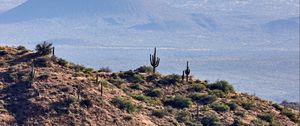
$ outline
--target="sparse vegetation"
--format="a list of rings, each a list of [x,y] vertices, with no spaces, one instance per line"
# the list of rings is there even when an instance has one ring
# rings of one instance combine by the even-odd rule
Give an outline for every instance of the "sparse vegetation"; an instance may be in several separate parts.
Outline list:
[[[146,95],[147,93],[147,96],[154,97],[162,97],[163,93],[161,89],[157,88],[147,91]]]
[[[132,102],[132,101],[123,97],[116,97],[118,98],[114,98],[111,102],[111,103],[120,109],[124,110],[129,113],[135,112],[137,109],[137,108]]]
[[[187,90],[191,91],[198,92],[204,91],[206,88],[206,86],[202,84],[195,84],[191,85],[191,87]]]
[[[214,111],[219,112],[225,112],[229,110],[229,107],[227,105],[223,104],[212,104],[211,107]]]
[[[176,95],[175,98],[171,99],[168,99],[165,101],[164,102],[165,105],[172,106],[173,108],[184,109],[182,108],[187,108],[192,104],[191,99],[185,97],[181,95]]]
[[[181,81],[181,80],[180,76],[175,74],[171,74],[171,75],[164,76],[161,80],[158,81],[158,83],[165,85],[175,85]]]
[[[153,69],[151,66],[147,66],[143,65],[144,66],[141,66],[135,70],[136,72],[143,73],[150,73],[154,70]]]
[[[52,43],[49,43],[45,41],[44,42],[36,45],[36,49],[34,50],[36,50],[38,55],[43,56],[51,54],[52,50]]]
[[[256,107],[254,103],[250,102],[244,102],[243,104],[242,102],[242,107],[247,110],[251,110],[255,108]]]
[[[161,75],[158,73],[152,73],[152,68],[148,66],[143,66],[133,71],[131,70],[123,72],[109,72],[106,70],[94,70],[80,65],[76,65],[65,60],[54,57],[39,56],[23,48],[9,48],[0,46],[0,50],[6,52],[5,56],[0,56],[0,89],[0,96],[2,96],[0,102],[0,116],[6,118],[1,118],[1,125],[35,125],[37,117],[41,124],[45,126],[45,122],[55,125],[80,125],[80,121],[87,124],[104,125],[153,125],[157,124],[168,125],[204,126],[227,125],[235,126],[240,125],[268,125],[272,126],[289,125],[297,125],[299,119],[299,115],[294,108],[286,107],[263,100],[255,96],[243,93],[234,92],[233,88],[228,82],[218,81],[211,84],[206,84],[209,82],[196,79],[190,79],[188,83],[183,83],[181,76],[175,74],[167,75]]]
[[[217,81],[214,83],[207,85],[208,88],[212,90],[219,89],[217,90],[221,90],[226,93],[233,92],[234,92],[234,87],[233,89],[232,85],[230,85],[227,81],[221,80],[222,81]]]

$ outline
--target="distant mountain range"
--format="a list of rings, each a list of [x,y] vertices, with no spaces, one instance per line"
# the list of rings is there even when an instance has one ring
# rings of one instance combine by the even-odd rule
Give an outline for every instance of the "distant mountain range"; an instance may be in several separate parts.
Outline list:
[[[234,47],[237,43],[245,43],[239,46],[252,44],[264,40],[273,41],[277,43],[283,39],[289,38],[294,41],[298,39],[299,27],[299,12],[296,12],[297,2],[286,1],[286,2],[259,1],[237,1],[239,0],[217,2],[189,0],[185,1],[181,0],[168,0],[164,1],[160,0],[90,0],[27,0],[26,2],[14,8],[0,14],[0,28],[5,30],[0,32],[0,41],[16,42],[21,40],[31,42],[40,41],[44,40],[73,39],[92,42],[90,41],[98,42],[107,39],[99,36],[115,36],[115,33],[123,34],[123,37],[132,38],[133,34],[144,34],[139,36],[146,42],[157,41],[151,37],[157,38],[154,34],[158,34],[166,36],[174,36],[176,42],[176,37],[193,39],[189,41],[201,41],[206,43],[213,38],[219,40],[212,40],[216,43],[224,41],[230,42]],[[126,40],[115,37],[108,41],[115,41]],[[183,36],[177,36],[179,32],[184,32]],[[282,36],[277,38],[271,36],[275,34]],[[40,36],[32,35],[32,33],[41,34]],[[279,8],[270,11],[274,7]],[[147,31],[155,31],[150,34]],[[148,35],[152,36],[148,39],[146,39]],[[20,37],[20,40],[15,39]]]

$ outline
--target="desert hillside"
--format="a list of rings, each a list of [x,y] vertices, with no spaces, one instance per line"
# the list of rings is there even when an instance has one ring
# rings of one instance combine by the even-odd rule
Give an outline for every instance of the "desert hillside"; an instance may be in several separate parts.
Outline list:
[[[221,80],[214,82],[196,79],[189,76],[188,79],[176,74],[166,75],[162,75],[157,72],[153,73],[151,67],[145,66],[132,70],[116,72],[112,72],[107,68],[103,68],[96,70],[72,63],[53,55],[47,55],[37,52],[28,50],[23,46],[15,47],[0,46],[0,126],[13,125],[19,125],[74,126],[84,125],[99,126],[153,126],[157,125],[171,126],[175,125],[186,126],[201,126],[230,125],[235,126],[242,125],[259,126],[264,125],[281,126],[296,126],[299,122],[299,113],[295,110],[259,98],[248,94],[236,92],[232,86],[226,81]]]

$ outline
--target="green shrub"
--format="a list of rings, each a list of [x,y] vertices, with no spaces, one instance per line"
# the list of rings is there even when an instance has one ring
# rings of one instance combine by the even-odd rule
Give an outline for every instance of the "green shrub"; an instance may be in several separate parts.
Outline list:
[[[152,115],[158,117],[158,118],[162,118],[167,115],[167,111],[163,110],[154,110],[152,113]]]
[[[162,76],[158,73],[153,73],[155,74],[152,74],[146,77],[146,81],[149,82],[153,82],[157,80],[157,79],[161,77]]]
[[[223,104],[215,104],[211,105],[211,107],[214,111],[219,112],[225,112],[229,110],[229,107],[227,105]]]
[[[150,73],[154,70],[153,69],[151,66],[147,66],[143,65],[144,66],[141,66],[135,70],[136,72],[143,73]]]
[[[164,85],[175,85],[180,82],[181,82],[181,76],[176,74],[172,74],[170,75],[165,76],[160,80],[157,82]]]
[[[260,119],[253,119],[252,121],[251,119],[251,124],[255,126],[267,126],[268,124]]]
[[[4,56],[8,54],[9,53],[3,50],[0,50],[0,56]]]
[[[72,69],[73,69],[77,72],[83,71],[85,68],[83,65],[74,64],[72,67]]]
[[[233,86],[228,83],[227,81],[221,80],[222,81],[217,81],[214,83],[207,85],[208,88],[212,90],[219,89],[217,90],[221,90],[226,93],[230,92],[234,92],[234,90]]]
[[[209,93],[212,94],[218,97],[223,98],[225,97],[225,93],[221,90],[217,89],[213,90]]]
[[[259,118],[263,120],[268,122],[272,122],[273,120],[273,115],[269,114],[261,114],[257,116]]]
[[[162,97],[163,93],[161,89],[160,88],[157,88],[153,89],[149,91],[147,91],[146,95],[152,97]]]
[[[141,94],[138,95],[134,94],[136,95],[132,95],[130,96],[137,100],[142,101],[146,101],[147,97]]]
[[[275,103],[271,105],[276,109],[276,110],[281,111],[285,108],[284,107]]]
[[[246,103],[242,103],[242,107],[247,110],[251,110],[255,108],[256,107],[254,103],[248,102],[244,102]]]
[[[36,58],[38,59],[34,60],[34,62],[33,62],[35,67],[50,67],[51,63],[50,65],[50,59],[46,57],[39,57],[41,58]]]
[[[282,114],[286,116],[292,121],[296,123],[299,121],[297,115],[291,111],[285,108],[285,109],[282,110],[281,113]]]
[[[98,72],[102,72],[109,73],[113,71],[108,67],[102,67],[98,70]]]
[[[203,84],[195,84],[191,85],[191,87],[187,90],[189,91],[193,91],[198,92],[202,91],[206,89],[206,86]]]
[[[201,123],[188,121],[187,123],[186,121],[186,125],[189,126],[203,126]]]
[[[189,113],[184,111],[179,111],[176,115],[176,120],[181,123],[183,122],[187,122],[189,119]]]
[[[191,99],[185,97],[180,95],[176,95],[175,98],[171,99],[168,99],[164,101],[164,104],[170,106],[172,106],[173,108],[184,109],[182,108],[187,108],[192,104]]]
[[[43,43],[37,44],[35,50],[36,50],[38,55],[43,56],[51,54],[52,50],[52,43],[49,43],[45,41]]]
[[[129,82],[134,83],[140,83],[144,82],[143,76],[134,72],[131,70],[128,71],[119,73],[119,77],[123,79],[125,79]]]
[[[86,74],[87,74],[91,75],[93,71],[93,68],[86,68],[82,71]]]
[[[137,109],[137,108],[132,102],[132,101],[123,97],[116,97],[118,98],[114,98],[111,102],[111,103],[120,109],[127,111],[129,113],[135,112]]]
[[[87,99],[83,100],[80,101],[80,106],[87,108],[93,107],[91,106],[93,105],[91,100]]]
[[[107,82],[109,82],[115,85],[116,87],[121,88],[121,85],[126,82],[122,79],[118,78],[115,79],[111,78],[107,80],[109,81]]]
[[[213,114],[208,114],[204,116],[201,120],[202,125],[207,126],[220,126],[220,121],[217,115]]]
[[[19,45],[18,47],[17,45],[17,50],[25,50],[27,49],[23,46]]]
[[[245,116],[245,112],[243,111],[238,111],[234,113],[236,116],[244,117]]]
[[[141,89],[140,84],[131,84],[130,86],[129,84],[129,88],[136,90],[140,90]]]
[[[240,118],[235,118],[234,121],[230,126],[244,126],[245,125],[241,120]]]
[[[217,97],[213,95],[202,95],[204,96],[200,98],[202,99],[195,101],[198,103],[204,105],[210,104],[217,100]]]
[[[57,61],[58,64],[62,66],[67,67],[69,63],[65,60],[61,58],[60,57]]]
[[[198,101],[202,99],[202,98],[206,96],[206,94],[197,93],[193,93],[188,96],[190,98],[194,101]]]
[[[232,101],[226,104],[229,106],[230,110],[235,110],[239,107],[238,106],[235,102]]]

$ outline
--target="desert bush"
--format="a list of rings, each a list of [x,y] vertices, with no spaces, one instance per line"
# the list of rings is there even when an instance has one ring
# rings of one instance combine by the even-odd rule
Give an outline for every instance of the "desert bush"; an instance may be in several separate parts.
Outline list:
[[[152,97],[162,97],[163,93],[163,92],[160,88],[156,88],[151,90],[150,90],[146,92],[146,95]]]
[[[240,118],[235,118],[234,121],[230,126],[244,126],[245,125],[241,120]]]
[[[143,76],[134,72],[131,70],[128,71],[119,73],[119,77],[123,79],[125,79],[129,82],[134,83],[140,83],[144,82]]]
[[[265,113],[266,114],[261,114],[257,116],[259,118],[263,120],[268,122],[272,122],[273,120],[273,115]]]
[[[164,101],[164,104],[170,106],[172,106],[173,108],[184,109],[182,108],[187,108],[192,104],[191,99],[185,97],[180,95],[176,95],[175,98],[171,99],[168,99]]]
[[[234,90],[233,86],[228,83],[227,81],[221,80],[222,81],[217,81],[214,83],[207,85],[208,88],[212,90],[219,89],[217,90],[221,90],[226,93],[230,92],[234,92]]]
[[[184,111],[179,111],[176,115],[176,120],[181,123],[183,122],[187,122],[189,119],[189,113]]]
[[[213,95],[204,95],[201,97],[202,98],[196,101],[199,105],[200,104],[205,105],[210,104],[217,100],[217,97]]]
[[[51,66],[50,61],[50,59],[46,57],[39,57],[41,58],[36,58],[38,59],[34,60],[34,62],[33,62],[35,67],[50,67]]]
[[[233,111],[237,109],[238,107],[238,103],[237,105],[236,103],[232,101],[226,104],[229,106],[230,110],[234,110]]]
[[[99,69],[98,72],[104,72],[109,73],[113,71],[108,67],[103,67]]]
[[[43,56],[51,54],[52,50],[52,43],[49,43],[45,41],[43,43],[37,44],[35,50],[36,50],[38,55]]]
[[[124,120],[129,121],[133,119],[131,115],[127,115],[123,117]]]
[[[0,56],[4,56],[8,54],[9,53],[3,50],[0,50]]]
[[[175,85],[180,82],[181,82],[181,76],[176,74],[172,74],[170,75],[165,76],[160,80],[157,82],[164,85]]]
[[[121,88],[121,86],[124,82],[125,84],[125,80],[118,78],[115,79],[111,78],[107,80],[109,81],[107,82],[109,82],[115,85],[116,87]]]
[[[289,110],[285,108],[285,109],[282,110],[281,113],[282,114],[286,116],[292,121],[297,123],[299,120],[296,114]]]
[[[146,81],[151,82],[156,81],[161,75],[159,73],[156,73],[152,74],[146,77]]]
[[[216,89],[214,90],[213,90],[210,92],[209,93],[218,97],[223,98],[225,97],[225,94],[222,90]]]
[[[285,108],[284,107],[275,103],[271,105],[276,109],[276,110],[281,111]]]
[[[269,124],[265,122],[260,119],[253,119],[252,121],[251,119],[251,124],[255,126],[266,126]]]
[[[80,106],[83,107],[88,108],[92,107],[93,104],[91,100],[87,99],[82,100],[80,102]]]
[[[50,77],[49,76],[48,74],[42,74],[44,75],[39,75],[41,76],[37,77],[37,79],[42,80],[46,80]]]
[[[133,98],[140,101],[146,101],[148,98],[142,94],[138,95],[132,95]]]
[[[19,45],[19,47],[18,45],[16,49],[19,50],[25,50],[27,49],[23,46]]]
[[[83,71],[85,68],[83,65],[74,64],[70,67],[73,69],[77,72]]]
[[[135,112],[137,109],[137,108],[132,102],[132,101],[123,97],[116,97],[118,98],[114,98],[111,102],[111,103],[120,109],[127,111],[129,113]]]
[[[213,114],[208,114],[204,116],[201,120],[202,125],[207,126],[220,126],[220,121],[217,115]]]
[[[211,105],[211,107],[214,111],[219,112],[225,112],[229,110],[229,107],[227,105],[223,104],[215,104]]]
[[[87,74],[91,75],[93,71],[93,68],[86,68],[82,71],[86,74]]]
[[[190,88],[188,88],[188,91],[193,91],[198,92],[202,91],[206,89],[206,86],[203,84],[193,84],[193,86],[192,84]]]
[[[243,104],[242,102],[242,107],[247,110],[251,110],[255,108],[256,107],[254,103],[250,102],[244,102]]]
[[[188,126],[203,126],[201,123],[188,121],[189,122],[184,123]]]
[[[129,84],[129,88],[136,90],[140,90],[141,89],[140,84],[131,84],[130,86]]]
[[[62,66],[67,67],[69,63],[65,60],[61,58],[60,57],[57,61],[58,64]]]
[[[243,117],[246,115],[244,111],[237,111],[234,113],[236,116]]]
[[[167,111],[163,110],[154,110],[153,112],[152,110],[152,115],[158,117],[158,118],[162,118],[167,115]]]
[[[188,97],[192,99],[192,101],[198,101],[202,99],[202,98],[206,96],[206,94],[197,93],[193,93],[188,96]]]
[[[153,69],[151,66],[147,66],[143,65],[144,66],[141,66],[135,70],[136,72],[143,73],[150,73],[154,70]]]

